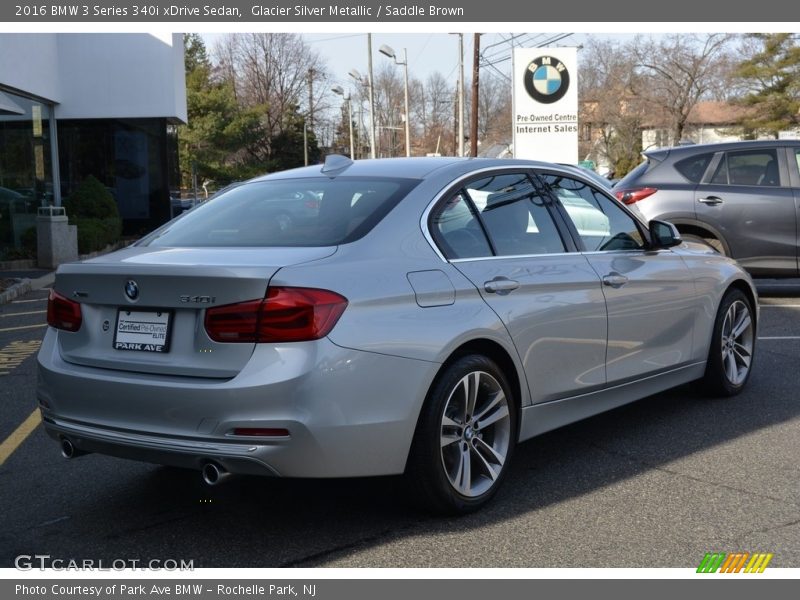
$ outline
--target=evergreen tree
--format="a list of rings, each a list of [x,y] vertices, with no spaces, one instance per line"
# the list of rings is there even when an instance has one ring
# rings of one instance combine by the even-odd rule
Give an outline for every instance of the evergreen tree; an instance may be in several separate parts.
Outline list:
[[[741,101],[744,105],[752,107],[752,113],[743,118],[741,123],[746,130],[770,134],[777,138],[779,132],[797,126],[800,122],[799,114],[800,108],[800,48],[796,43],[796,34],[783,33],[748,35],[748,41],[755,46],[750,57],[739,64],[734,73],[735,82],[746,92]]]

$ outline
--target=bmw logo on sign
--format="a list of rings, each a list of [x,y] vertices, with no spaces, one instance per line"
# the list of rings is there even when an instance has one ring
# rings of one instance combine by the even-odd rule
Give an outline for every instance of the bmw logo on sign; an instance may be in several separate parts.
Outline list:
[[[566,94],[570,83],[570,74],[562,62],[553,56],[545,55],[531,61],[525,71],[524,78],[524,83],[527,93],[536,101],[545,104],[550,104],[558,101]]]
[[[125,293],[128,298],[133,301],[137,300],[139,296],[139,288],[137,283],[132,280],[128,280],[125,285]]]

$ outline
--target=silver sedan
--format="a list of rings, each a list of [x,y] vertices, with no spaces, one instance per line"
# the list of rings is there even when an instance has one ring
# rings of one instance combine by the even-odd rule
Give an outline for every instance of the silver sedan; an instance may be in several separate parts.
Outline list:
[[[48,328],[38,359],[38,399],[46,429],[68,458],[92,452],[200,470],[207,484],[218,484],[235,474],[293,477],[354,477],[405,473],[418,499],[438,512],[463,513],[484,505],[499,489],[517,442],[686,382],[700,380],[710,395],[734,395],[745,386],[752,368],[758,312],[753,282],[733,260],[682,242],[674,226],[656,220],[647,226],[575,168],[526,161],[436,158],[359,161],[333,156],[324,165],[273,174],[237,186],[173,220],[123,251],[59,268],[48,306]],[[298,206],[290,223],[277,217],[289,198],[306,204],[310,192],[314,206]]]

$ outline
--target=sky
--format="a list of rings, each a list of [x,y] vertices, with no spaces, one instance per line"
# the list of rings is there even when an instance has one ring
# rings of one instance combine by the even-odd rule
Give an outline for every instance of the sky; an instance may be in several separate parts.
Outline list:
[[[376,72],[382,63],[392,63],[390,59],[377,51],[383,43],[393,48],[401,61],[403,49],[407,48],[409,77],[424,80],[434,71],[438,71],[446,78],[456,82],[458,75],[458,36],[445,33],[398,34],[388,33],[373,33],[373,68]],[[330,33],[302,34],[308,43],[324,56],[335,80],[331,82],[347,89],[354,83],[347,73],[355,68],[364,76],[367,72],[367,33]],[[511,40],[515,45],[536,46],[549,40],[556,40],[550,46],[581,46],[590,36],[584,33],[533,33],[487,33],[482,36],[481,45],[484,55],[498,61],[494,68],[507,74],[511,68],[510,54]],[[469,86],[471,76],[473,33],[464,34],[465,80]],[[223,34],[200,32],[209,50],[213,50],[214,44]],[[591,34],[595,37],[621,39],[633,37],[631,33],[611,34]],[[484,67],[488,71],[492,71],[493,67]]]

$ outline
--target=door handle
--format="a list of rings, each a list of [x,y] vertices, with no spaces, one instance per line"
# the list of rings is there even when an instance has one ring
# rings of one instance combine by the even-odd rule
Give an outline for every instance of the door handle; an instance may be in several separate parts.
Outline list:
[[[521,286],[518,281],[513,280],[503,277],[498,277],[484,283],[484,290],[488,293],[507,294]]]
[[[616,273],[605,275],[602,279],[604,285],[616,288],[618,288],[626,284],[630,280],[623,275]]]
[[[724,203],[721,198],[714,196],[709,196],[707,197],[698,199],[698,202],[708,205],[716,205]]]

